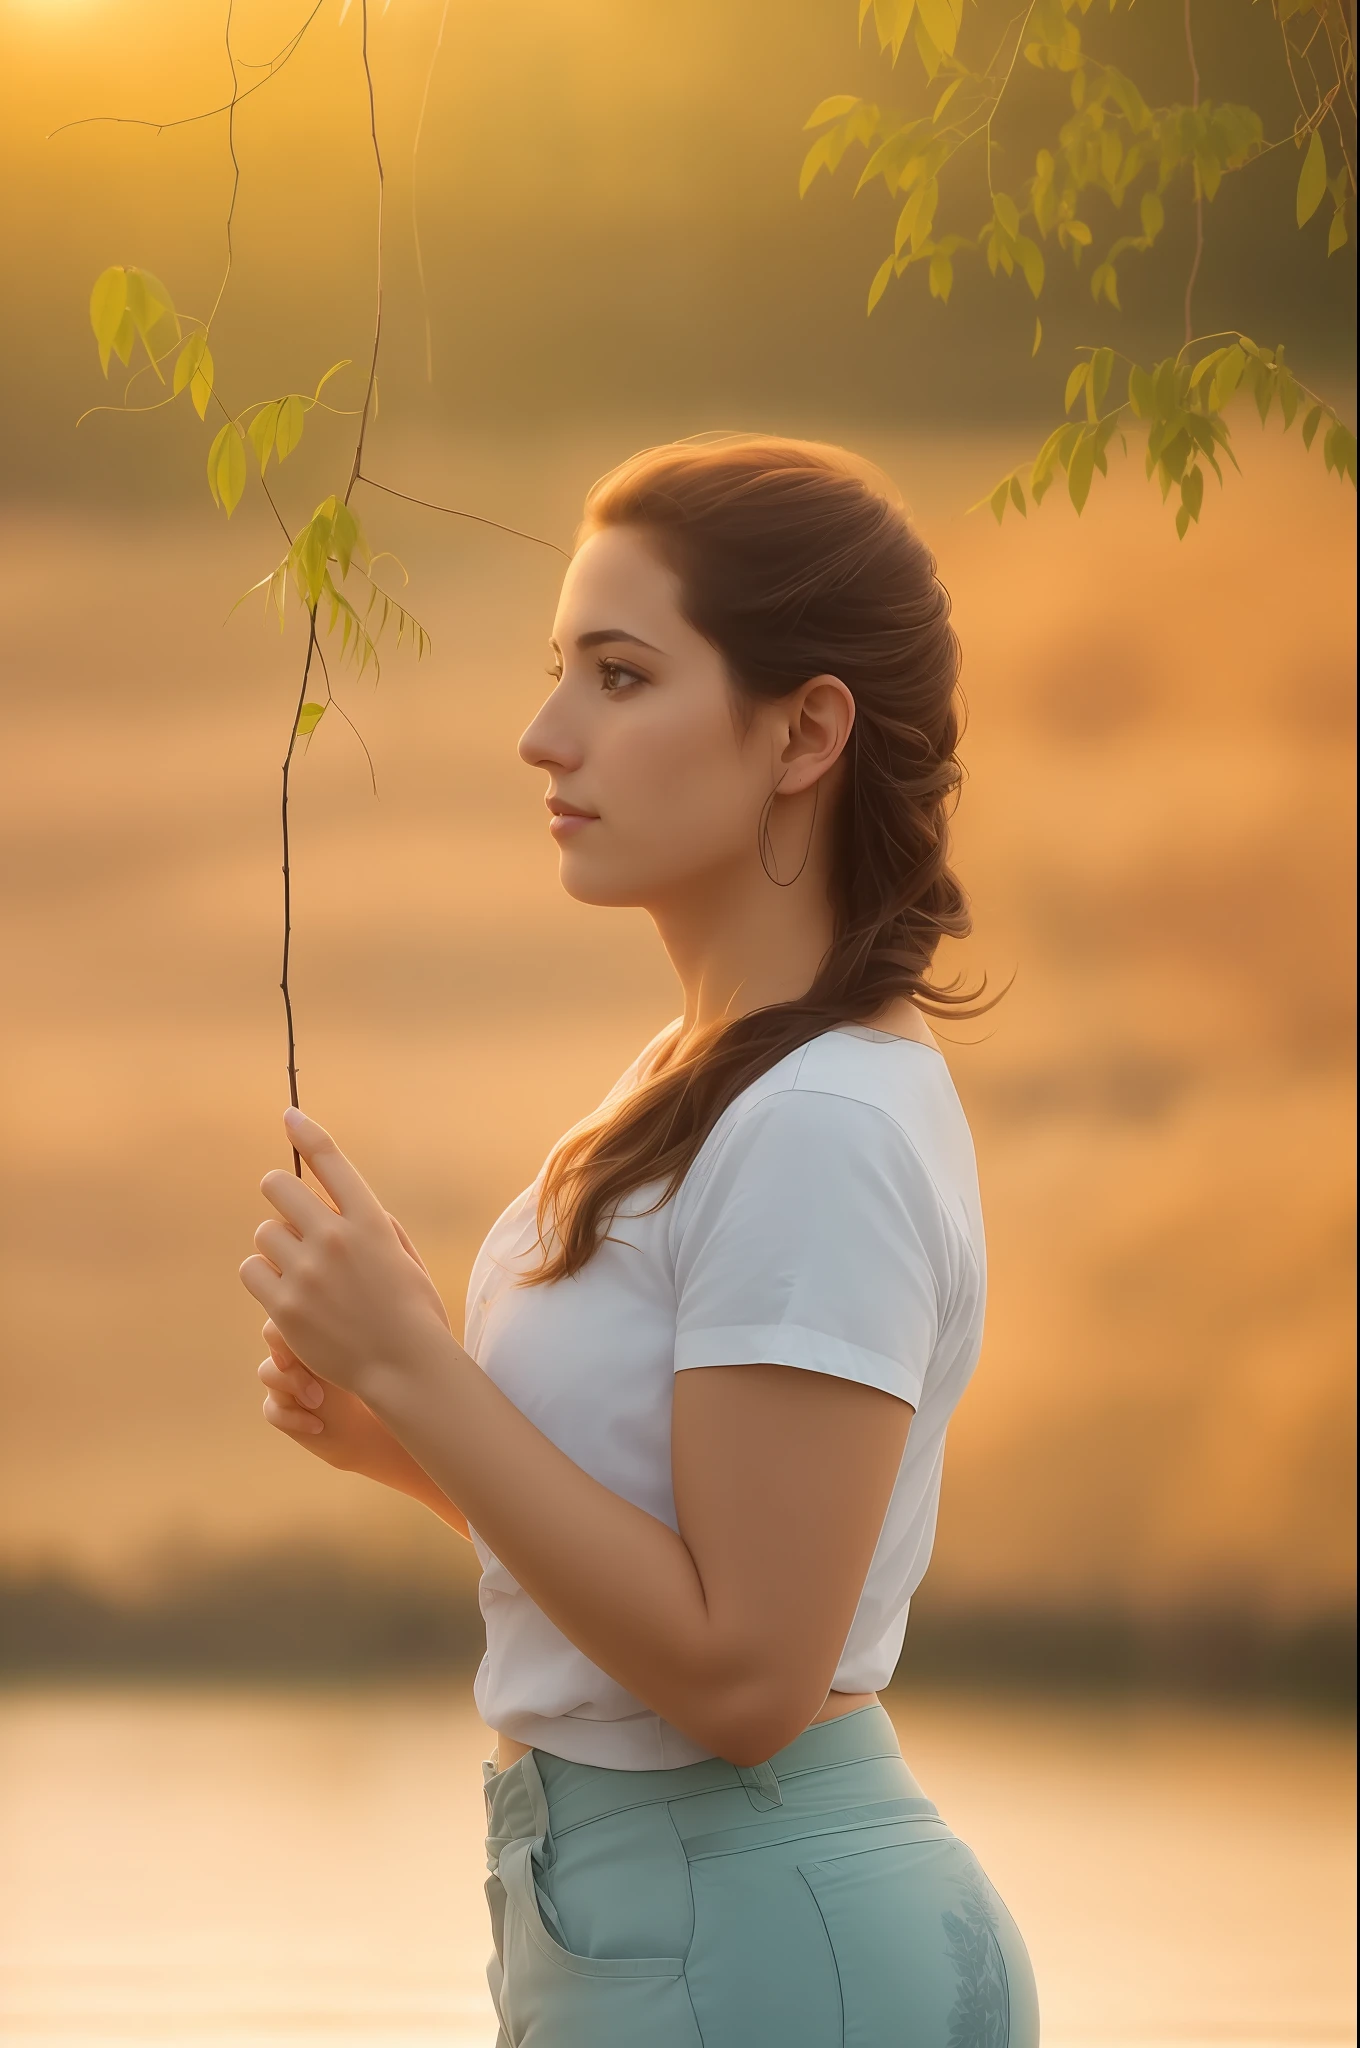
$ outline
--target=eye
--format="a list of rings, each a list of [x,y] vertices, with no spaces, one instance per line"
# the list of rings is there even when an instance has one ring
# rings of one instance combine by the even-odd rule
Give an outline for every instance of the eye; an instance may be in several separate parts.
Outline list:
[[[640,672],[613,658],[601,657],[597,663],[602,685],[607,694],[615,694],[620,687],[627,687],[633,683],[643,683],[646,679]]]

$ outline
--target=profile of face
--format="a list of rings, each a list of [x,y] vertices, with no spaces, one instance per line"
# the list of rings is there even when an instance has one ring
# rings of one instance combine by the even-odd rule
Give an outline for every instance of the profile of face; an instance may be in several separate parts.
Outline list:
[[[826,778],[818,795],[818,841],[833,813],[837,764],[854,720],[854,697],[837,677],[815,676],[774,702],[739,702],[721,653],[683,615],[679,580],[643,531],[616,525],[592,530],[574,554],[564,580],[552,634],[555,686],[518,742],[522,760],[548,773],[549,826],[560,847],[560,878],[569,895],[585,903],[658,909],[681,898],[762,878],[758,840],[761,813],[776,785],[780,796],[769,824],[777,874],[792,874],[808,842],[814,783]]]

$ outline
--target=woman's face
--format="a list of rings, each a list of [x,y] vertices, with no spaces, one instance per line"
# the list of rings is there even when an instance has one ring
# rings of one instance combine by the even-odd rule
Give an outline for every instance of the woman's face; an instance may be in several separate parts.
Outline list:
[[[556,686],[518,742],[523,760],[548,772],[547,802],[587,814],[550,818],[549,828],[559,843],[562,886],[577,900],[599,905],[655,907],[682,893],[733,878],[734,870],[756,862],[759,815],[787,760],[791,700],[757,706],[747,728],[719,653],[681,614],[678,580],[637,529],[615,527],[595,530],[577,550],[566,573],[552,634]]]

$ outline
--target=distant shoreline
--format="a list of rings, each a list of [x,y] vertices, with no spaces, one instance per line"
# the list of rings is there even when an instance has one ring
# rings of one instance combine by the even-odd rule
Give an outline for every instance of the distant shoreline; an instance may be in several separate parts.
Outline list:
[[[446,1676],[475,1670],[485,1639],[471,1588],[395,1571],[367,1570],[340,1556],[320,1552],[289,1559],[255,1556],[188,1571],[137,1597],[120,1597],[56,1570],[0,1573],[0,1683],[130,1681],[348,1683]],[[1352,1711],[1356,1696],[1356,1620],[1354,1608],[1304,1619],[1280,1619],[1204,1602],[1140,1614],[1114,1608],[935,1608],[917,1599],[892,1691],[945,1684],[971,1689],[1145,1695],[1290,1705],[1316,1714]]]

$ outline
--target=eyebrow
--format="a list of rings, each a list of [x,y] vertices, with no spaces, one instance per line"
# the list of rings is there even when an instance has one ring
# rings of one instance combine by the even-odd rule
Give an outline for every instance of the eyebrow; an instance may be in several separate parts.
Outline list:
[[[578,636],[576,645],[583,650],[609,642],[624,641],[658,653],[663,651],[625,629],[619,628],[605,628],[593,630]],[[550,640],[550,645],[556,648],[557,643]]]

